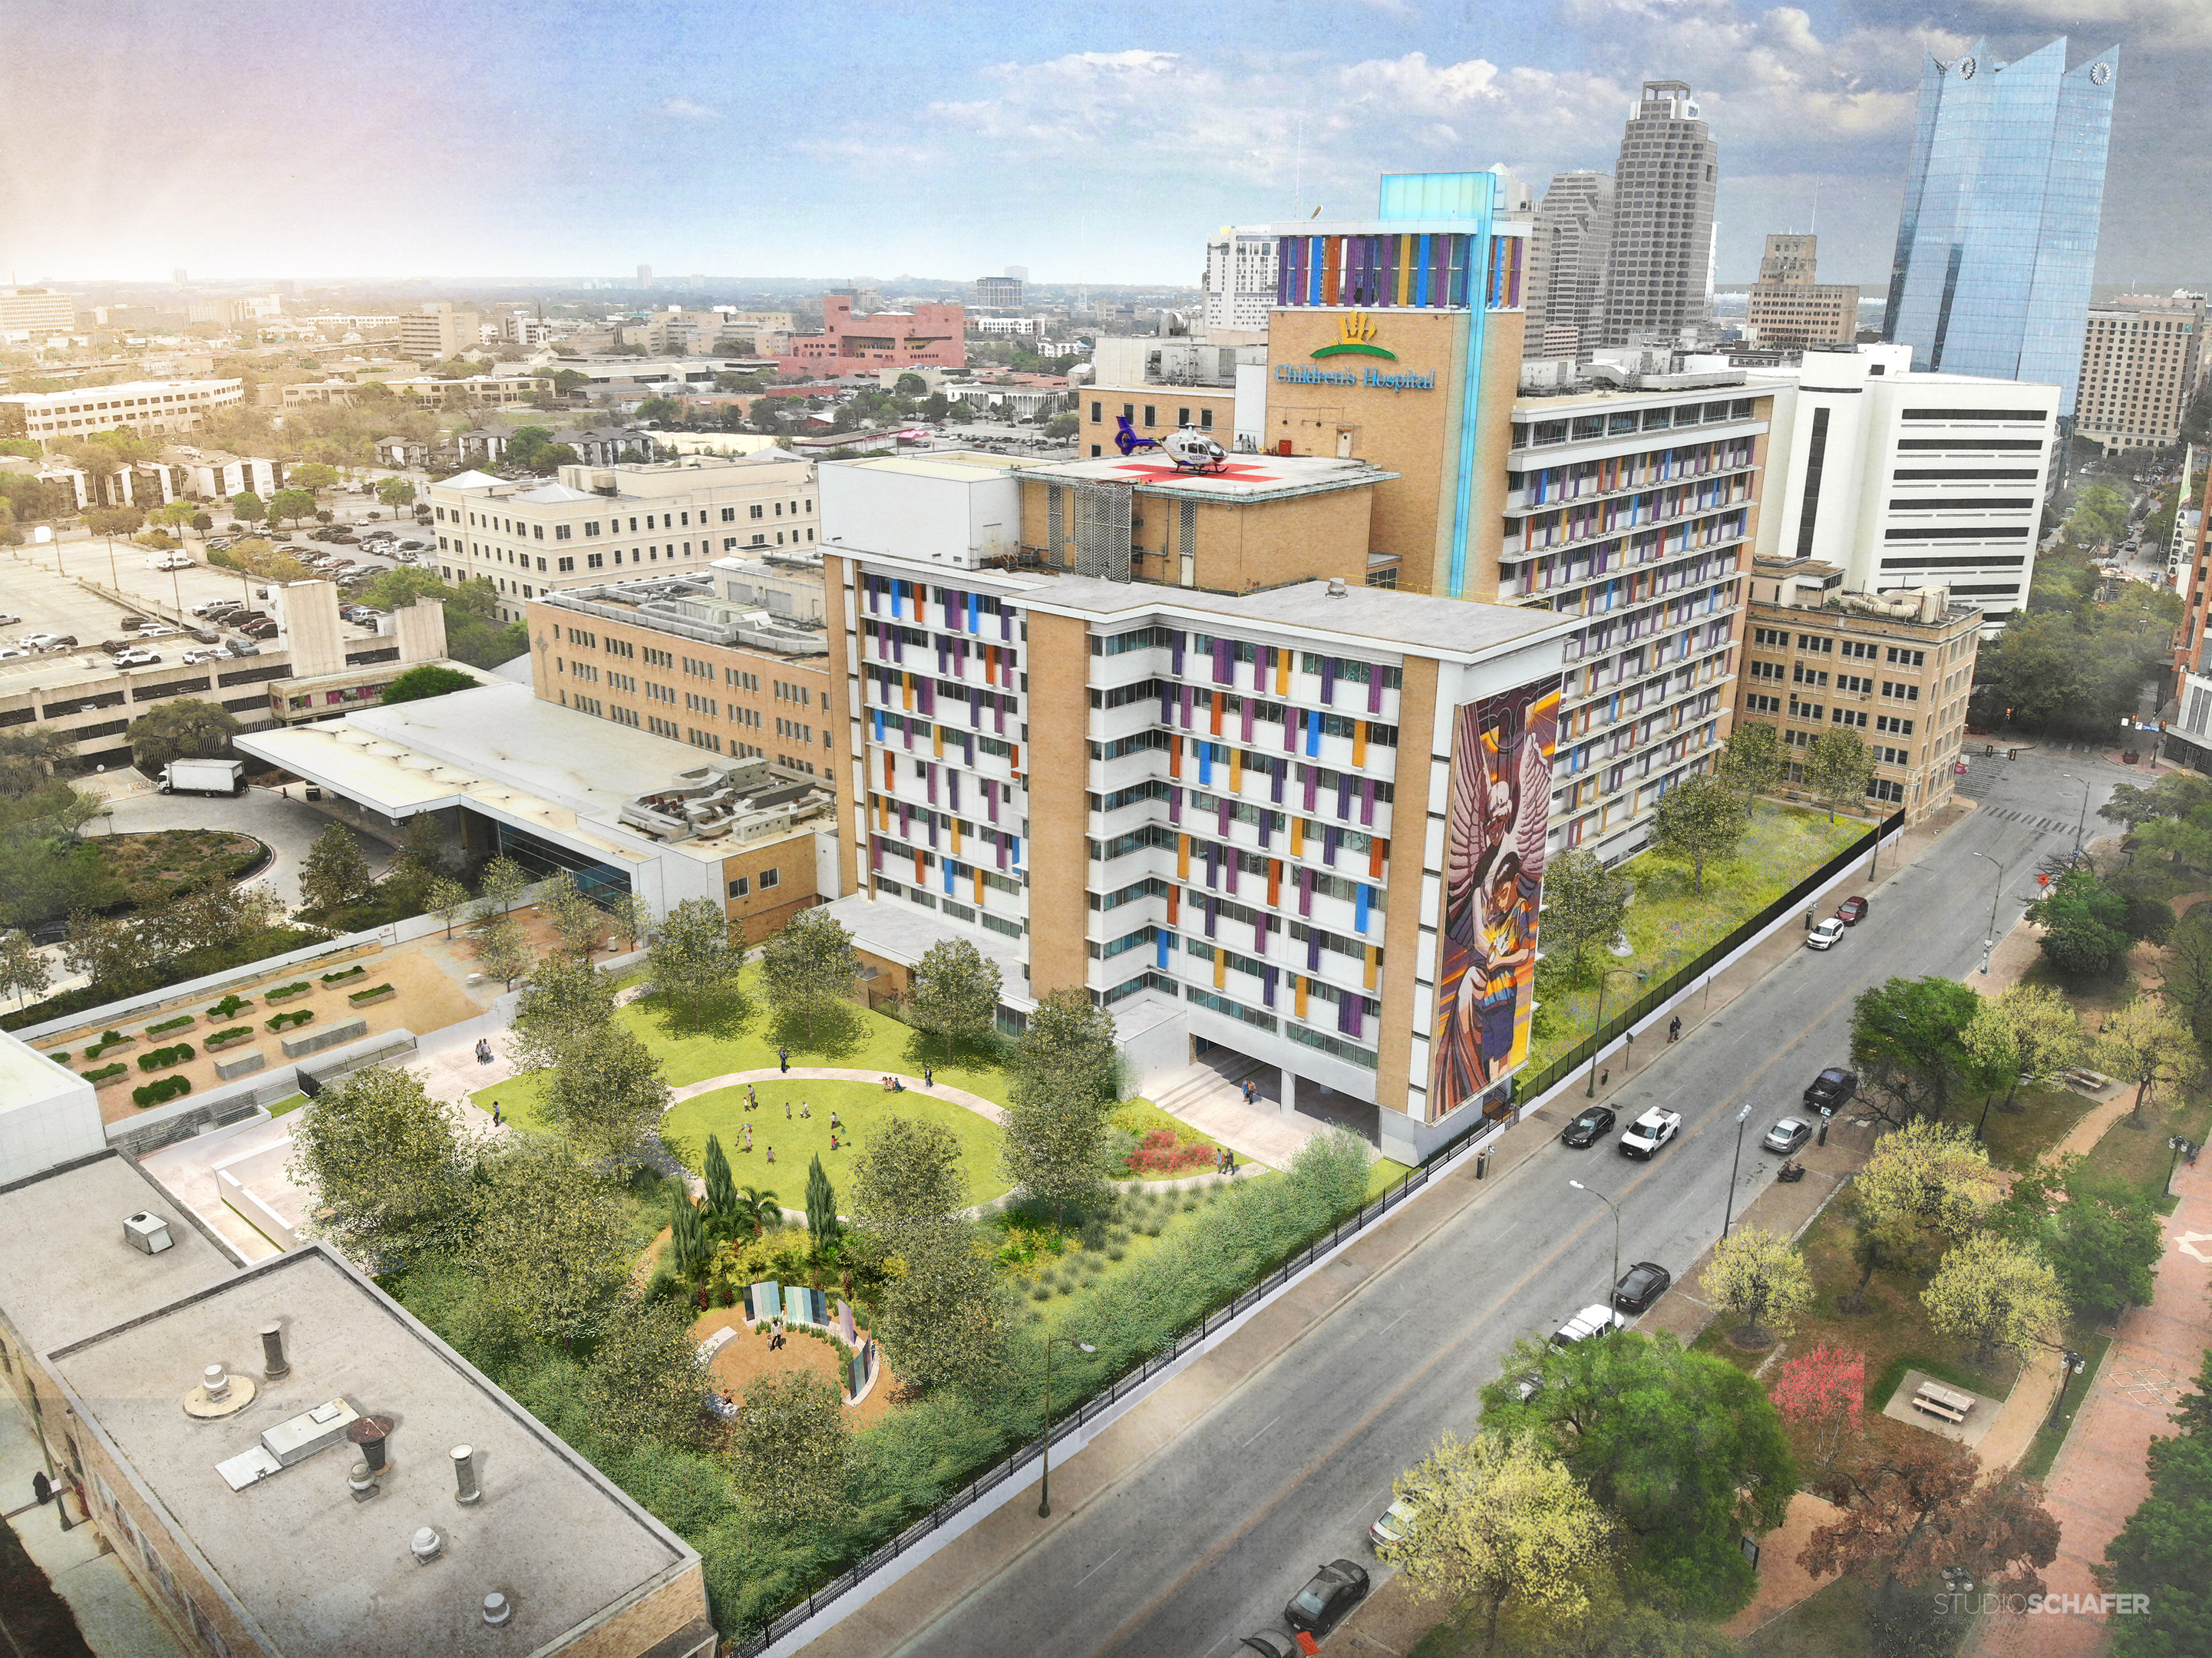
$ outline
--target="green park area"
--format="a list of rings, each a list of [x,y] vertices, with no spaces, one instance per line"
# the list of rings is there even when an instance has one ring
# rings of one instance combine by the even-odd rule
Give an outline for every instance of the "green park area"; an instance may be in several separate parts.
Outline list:
[[[1728,857],[1706,861],[1700,882],[1689,859],[1665,850],[1648,850],[1620,867],[1634,889],[1620,926],[1630,952],[1624,957],[1601,944],[1589,946],[1579,976],[1553,953],[1540,969],[1528,1072],[1538,1072],[1590,1034],[1597,1021],[1601,982],[1608,1017],[1661,983],[1869,832],[1862,819],[1762,801],[1752,812],[1741,839]]]

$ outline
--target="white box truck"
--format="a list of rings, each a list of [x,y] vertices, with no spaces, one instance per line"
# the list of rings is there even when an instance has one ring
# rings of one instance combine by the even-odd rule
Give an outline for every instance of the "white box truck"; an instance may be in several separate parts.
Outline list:
[[[245,791],[243,762],[236,760],[181,759],[168,763],[162,771],[161,791],[167,793],[238,796]]]

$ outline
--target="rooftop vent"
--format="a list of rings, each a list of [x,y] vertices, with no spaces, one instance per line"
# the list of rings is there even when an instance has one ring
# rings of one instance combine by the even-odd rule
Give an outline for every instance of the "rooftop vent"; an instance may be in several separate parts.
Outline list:
[[[202,1420],[218,1419],[237,1414],[252,1402],[258,1391],[255,1382],[246,1376],[230,1376],[222,1363],[210,1363],[204,1368],[199,1382],[185,1395],[181,1404],[187,1416]]]
[[[480,1502],[483,1497],[473,1460],[473,1446],[467,1444],[453,1447],[449,1455],[453,1464],[457,1485],[455,1501],[459,1506],[472,1506]]]
[[[259,1333],[264,1357],[264,1378],[270,1380],[279,1379],[289,1374],[289,1368],[285,1357],[281,1324],[272,1323],[261,1328]]]
[[[443,1538],[435,1527],[425,1526],[417,1529],[410,1538],[410,1549],[417,1565],[426,1565],[437,1559],[442,1552]]]
[[[1339,578],[1332,578],[1328,580],[1325,592],[1326,597],[1333,598],[1341,598],[1349,596],[1346,582]]]
[[[150,1212],[143,1211],[125,1218],[124,1226],[125,1241],[137,1249],[149,1255],[171,1248],[173,1242],[166,1220]]]
[[[511,1604],[503,1594],[494,1592],[484,1595],[482,1604],[483,1620],[486,1625],[496,1627],[506,1625],[513,1616]]]

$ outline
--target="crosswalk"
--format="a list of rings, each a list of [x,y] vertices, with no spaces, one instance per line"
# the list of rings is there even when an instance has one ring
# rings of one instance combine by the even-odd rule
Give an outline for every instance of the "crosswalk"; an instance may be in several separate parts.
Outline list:
[[[2008,808],[1984,805],[1980,808],[1980,814],[2017,823],[2048,833],[2073,833],[2075,828],[2074,823],[2033,816]]]

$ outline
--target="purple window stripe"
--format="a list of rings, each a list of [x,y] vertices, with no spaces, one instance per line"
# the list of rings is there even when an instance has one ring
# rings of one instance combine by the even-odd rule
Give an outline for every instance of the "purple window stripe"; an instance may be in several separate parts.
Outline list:
[[[1304,809],[1310,812],[1316,809],[1317,797],[1319,767],[1304,766],[1300,768],[1304,783]]]
[[[1289,762],[1279,758],[1271,762],[1269,768],[1271,778],[1271,801],[1279,805],[1284,800],[1285,781],[1289,768]]]
[[[1369,675],[1367,711],[1371,714],[1379,714],[1382,708],[1384,669],[1379,665],[1369,665]]]
[[[1313,883],[1312,872],[1302,867],[1298,872],[1298,905],[1301,916],[1310,917]]]
[[[1322,660],[1320,698],[1324,705],[1332,706],[1336,677],[1337,659],[1332,657],[1324,657]]]
[[[1349,773],[1339,774],[1336,813],[1339,817],[1348,819],[1350,816],[1350,805],[1352,778]]]
[[[1366,826],[1371,826],[1375,822],[1376,784],[1373,779],[1363,779],[1361,784],[1361,823]]]

